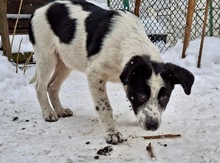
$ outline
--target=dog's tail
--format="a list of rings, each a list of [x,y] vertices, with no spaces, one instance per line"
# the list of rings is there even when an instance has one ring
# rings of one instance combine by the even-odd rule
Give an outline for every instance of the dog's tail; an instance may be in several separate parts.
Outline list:
[[[31,80],[30,79],[29,84],[34,84],[32,83],[36,82],[37,78],[37,70],[35,68],[35,73]]]

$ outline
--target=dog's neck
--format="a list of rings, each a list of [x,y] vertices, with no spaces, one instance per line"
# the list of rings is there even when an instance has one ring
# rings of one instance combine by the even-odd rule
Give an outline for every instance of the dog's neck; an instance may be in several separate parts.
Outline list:
[[[158,62],[162,62],[162,61],[159,50],[158,49],[150,40],[147,36],[145,32],[143,33],[142,31],[136,32],[138,31],[133,31],[129,36],[124,39],[121,45],[121,49],[122,49],[120,52],[123,58],[122,59],[121,67],[123,68],[129,61],[133,56],[140,55],[146,55],[150,57],[150,60]]]

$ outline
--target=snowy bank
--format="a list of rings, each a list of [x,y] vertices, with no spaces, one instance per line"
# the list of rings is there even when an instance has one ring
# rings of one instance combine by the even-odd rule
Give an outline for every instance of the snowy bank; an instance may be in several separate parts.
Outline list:
[[[120,84],[108,83],[108,92],[110,96],[110,101],[114,109],[114,118],[121,131],[128,140],[128,141],[122,144],[112,146],[113,150],[108,156],[99,156],[99,159],[94,159],[99,149],[107,146],[102,136],[101,131],[89,92],[85,75],[78,72],[73,72],[64,84],[60,94],[64,105],[70,108],[74,113],[73,117],[65,118],[61,118],[58,122],[52,123],[45,122],[42,117],[40,108],[35,95],[34,85],[27,84],[34,73],[34,66],[28,67],[26,75],[19,69],[18,75],[15,72],[15,67],[2,56],[2,50],[0,53],[0,67],[1,71],[0,76],[0,106],[1,110],[0,115],[0,162],[4,163],[23,162],[21,163],[38,162],[36,163],[45,162],[49,163],[60,162],[70,163],[81,162],[127,162],[136,163],[152,162],[145,148],[151,141],[156,158],[155,162],[164,163],[219,162],[220,150],[220,134],[219,130],[220,122],[220,105],[219,101],[220,97],[220,38],[212,38],[206,37],[205,41],[202,61],[200,69],[196,68],[200,39],[191,41],[186,53],[187,57],[184,59],[181,58],[182,48],[182,43],[180,40],[176,46],[169,49],[166,53],[162,54],[163,61],[175,63],[192,71],[195,76],[195,83],[190,96],[186,96],[180,86],[177,86],[173,92],[171,99],[163,116],[161,128],[154,132],[150,132],[144,131],[138,127],[135,117],[129,106],[122,88]],[[141,136],[145,135],[168,134],[181,134],[181,138],[171,139],[149,140],[144,140]],[[31,46],[24,35],[24,49],[31,50]],[[18,44],[15,42],[13,51]]]

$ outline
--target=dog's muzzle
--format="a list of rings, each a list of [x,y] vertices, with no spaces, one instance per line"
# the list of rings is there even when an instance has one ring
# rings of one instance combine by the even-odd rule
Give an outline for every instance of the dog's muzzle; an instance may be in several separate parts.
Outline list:
[[[160,122],[159,120],[150,118],[151,119],[142,119],[142,118],[138,120],[138,122],[139,126],[145,130],[155,131],[156,130],[159,128]]]
[[[146,121],[145,124],[144,128],[147,130],[149,130],[154,131],[158,129],[159,125],[160,124],[158,120],[152,119],[150,119]]]
[[[142,111],[141,109],[137,115],[137,119],[139,126],[145,130],[155,131],[156,130],[159,128],[161,120],[161,113],[159,112],[155,112],[144,109],[142,109]]]

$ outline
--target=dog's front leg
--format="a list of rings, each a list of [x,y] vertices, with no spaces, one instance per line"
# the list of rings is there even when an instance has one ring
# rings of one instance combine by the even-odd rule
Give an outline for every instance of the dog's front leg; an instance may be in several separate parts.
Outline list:
[[[107,143],[114,144],[122,143],[124,140],[122,135],[117,129],[114,123],[113,116],[113,112],[108,99],[106,91],[106,80],[103,80],[100,76],[98,77],[94,74],[93,73],[89,73],[88,76],[88,81],[91,93],[95,105],[96,113],[97,111],[99,121],[103,127],[105,132],[106,140]]]

